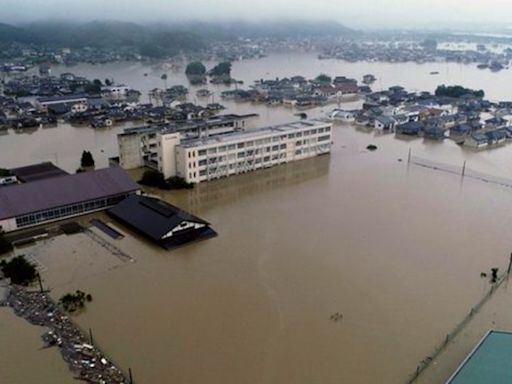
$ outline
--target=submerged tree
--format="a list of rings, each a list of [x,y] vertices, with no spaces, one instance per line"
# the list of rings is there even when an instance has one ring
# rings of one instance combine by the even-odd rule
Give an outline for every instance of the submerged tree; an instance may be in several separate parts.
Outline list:
[[[483,90],[475,90],[468,88],[463,87],[459,85],[447,86],[443,84],[437,87],[435,91],[435,96],[445,96],[449,97],[458,98],[465,96],[473,96],[479,98],[483,98],[485,94]]]
[[[164,82],[164,89],[167,89],[167,83],[168,75],[165,73],[161,75],[161,78]]]
[[[198,76],[205,75],[206,71],[206,69],[203,63],[196,61],[197,62],[192,62],[187,65],[185,73],[189,76]]]
[[[232,66],[230,62],[222,62],[218,64],[210,71],[210,75],[215,76],[230,76],[231,72],[231,66]]]
[[[35,266],[27,261],[24,256],[17,256],[9,261],[1,260],[0,265],[1,269],[4,275],[11,280],[11,283],[19,285],[27,285],[34,281],[37,276],[37,272]]]

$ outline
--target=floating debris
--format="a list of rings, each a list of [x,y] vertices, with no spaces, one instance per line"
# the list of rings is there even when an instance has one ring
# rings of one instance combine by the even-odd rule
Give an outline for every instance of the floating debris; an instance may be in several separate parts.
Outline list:
[[[57,346],[62,356],[77,379],[89,383],[117,383],[121,384],[129,382],[127,376],[109,360],[103,354],[82,332],[60,309],[56,303],[52,300],[46,292],[33,291],[19,286],[12,285],[8,288],[5,301],[0,305],[12,307],[15,314],[32,324],[49,328],[42,338],[47,348]]]
[[[372,144],[369,145],[365,148],[370,151],[374,151],[377,150],[378,147],[376,145]]]

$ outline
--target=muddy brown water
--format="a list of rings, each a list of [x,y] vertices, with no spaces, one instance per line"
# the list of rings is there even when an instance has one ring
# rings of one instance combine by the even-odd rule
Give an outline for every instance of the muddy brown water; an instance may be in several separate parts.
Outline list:
[[[484,294],[490,283],[479,274],[493,267],[506,268],[512,244],[510,236],[512,202],[510,189],[406,164],[408,147],[417,155],[458,165],[466,158],[473,169],[501,176],[512,177],[509,147],[476,153],[463,150],[451,142],[431,143],[419,139],[408,141],[362,132],[349,126],[335,126],[333,154],[201,185],[190,191],[159,193],[162,197],[210,221],[220,236],[166,253],[123,228],[128,236],[115,244],[137,259],[135,263],[123,263],[81,235],[57,238],[22,252],[33,253],[43,266],[43,277],[55,297],[78,288],[93,295],[93,301],[76,320],[85,328],[91,327],[98,342],[122,367],[132,367],[137,383],[220,383],[400,383]],[[490,302],[434,368],[425,382],[443,382],[485,331],[490,327],[512,328],[512,315],[505,288]],[[1,355],[9,358],[3,366],[11,375],[29,363],[42,364],[35,351],[39,344],[32,333],[14,331],[20,322],[1,309],[0,318],[11,332],[4,332]],[[43,370],[65,382],[70,374],[64,374],[57,352]],[[7,345],[17,342],[27,347],[27,358],[22,362],[10,357]],[[271,108],[269,119],[284,120],[294,113]],[[334,323],[330,318],[335,312],[343,313],[343,320]],[[364,149],[373,142],[379,149],[371,154]],[[33,370],[32,381],[41,376]]]

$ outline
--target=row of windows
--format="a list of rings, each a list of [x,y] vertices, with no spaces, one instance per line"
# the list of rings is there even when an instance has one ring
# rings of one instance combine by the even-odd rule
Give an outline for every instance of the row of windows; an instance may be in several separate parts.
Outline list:
[[[212,164],[229,160],[248,158],[256,156],[261,156],[262,154],[279,151],[280,150],[286,150],[287,146],[285,143],[280,145],[276,145],[271,147],[261,148],[254,150],[249,150],[236,153],[232,153],[227,155],[215,156],[210,157],[207,159],[202,159],[198,161],[197,165],[200,167],[204,166],[208,164]],[[304,140],[296,142],[296,146],[300,146],[305,145],[306,147],[302,149],[303,153],[309,153],[308,146],[312,145]],[[330,135],[324,135],[317,140],[321,141],[330,140]],[[189,168],[193,168],[196,166],[196,162],[191,162],[188,164]]]
[[[301,132],[282,135],[279,137],[260,139],[253,141],[248,141],[235,144],[225,145],[217,147],[206,149],[202,149],[197,152],[198,156],[204,156],[208,153],[209,154],[214,154],[220,152],[231,151],[237,149],[241,149],[246,147],[250,147],[256,145],[268,144],[272,142],[277,142],[281,140],[291,139],[296,138],[300,138],[304,136],[314,135],[318,133],[331,132],[330,126],[325,128],[315,129],[314,130]],[[189,158],[193,157],[193,151],[187,153]]]
[[[44,222],[68,216],[70,216],[111,206],[116,204],[126,197],[126,195],[120,195],[107,198],[98,199],[55,208],[53,209],[25,215],[17,217],[16,220],[17,227],[19,228]]]
[[[287,156],[284,154],[277,154],[270,156],[266,156],[262,158],[259,158],[245,162],[238,162],[235,164],[230,164],[223,169],[236,170],[242,170],[247,168],[245,167],[251,167],[251,166],[263,163],[269,165],[271,160],[276,161],[279,159],[284,160]],[[208,169],[203,169],[199,171],[199,177],[205,177],[208,173]]]

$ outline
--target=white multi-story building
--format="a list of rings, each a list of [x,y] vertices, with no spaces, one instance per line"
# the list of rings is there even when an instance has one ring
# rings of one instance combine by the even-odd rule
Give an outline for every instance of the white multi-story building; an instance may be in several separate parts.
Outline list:
[[[280,164],[326,154],[330,152],[332,140],[331,124],[319,121],[301,121],[277,126],[245,131],[193,140],[182,140],[179,133],[163,135],[158,145],[158,154],[156,160],[158,164],[158,169],[166,178],[177,176],[184,178],[187,182],[196,183],[270,167]]]
[[[181,140],[188,138],[199,138],[231,133],[252,127],[252,122],[257,118],[257,114],[238,115],[230,114],[213,117],[205,120],[193,121],[188,121],[184,123],[170,123],[163,126],[151,126],[131,128],[125,129],[123,133],[118,134],[119,156],[119,165],[126,169],[131,169],[146,166],[152,168],[159,169],[160,162],[158,159],[162,144],[167,144],[168,138],[176,136],[179,132]]]

